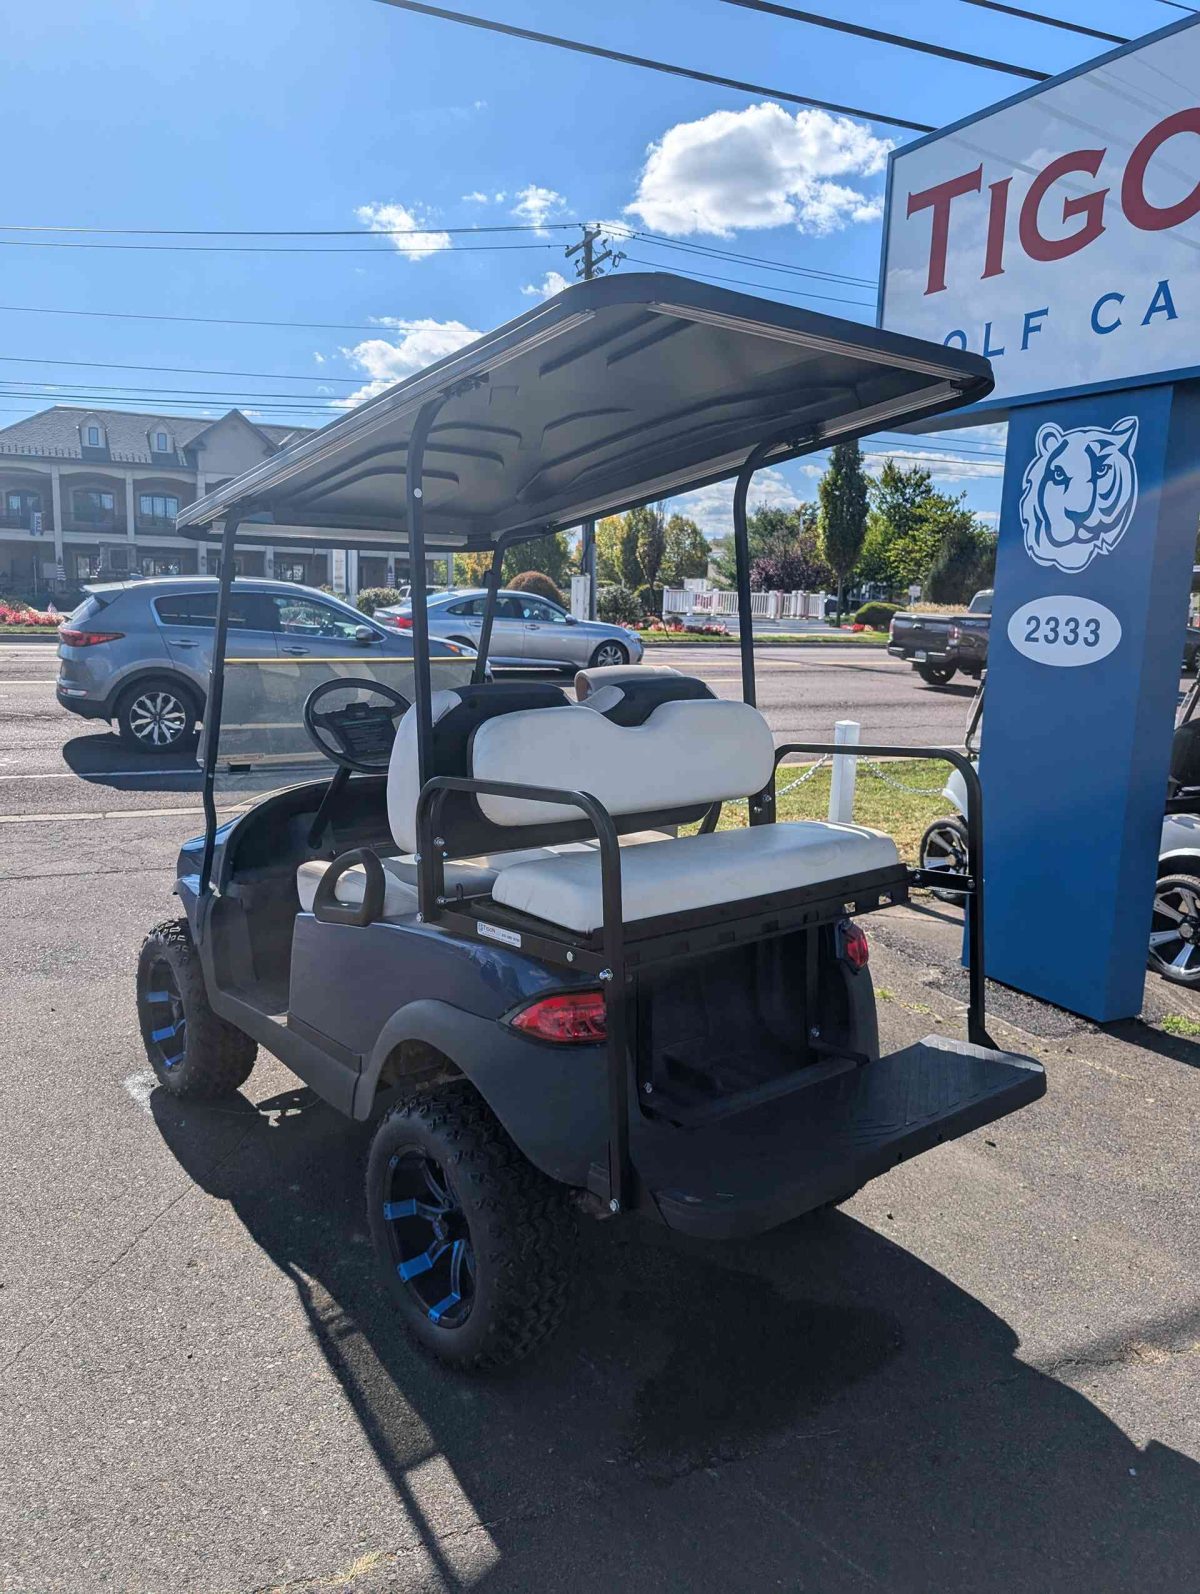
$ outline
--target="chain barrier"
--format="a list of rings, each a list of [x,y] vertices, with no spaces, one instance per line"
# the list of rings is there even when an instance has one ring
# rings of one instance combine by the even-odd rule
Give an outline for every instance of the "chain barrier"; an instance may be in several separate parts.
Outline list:
[[[921,788],[908,785],[895,779],[887,774],[882,766],[873,760],[865,759],[860,759],[860,764],[866,767],[869,772],[894,789],[910,794],[925,796],[943,796],[943,785],[936,788]]]
[[[782,788],[777,789],[776,798],[781,797],[812,779],[824,765],[831,763],[832,755],[825,754],[803,774]]]

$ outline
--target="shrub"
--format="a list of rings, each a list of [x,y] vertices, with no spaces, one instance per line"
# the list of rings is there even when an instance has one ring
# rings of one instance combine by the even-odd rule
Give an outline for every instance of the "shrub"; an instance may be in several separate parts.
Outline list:
[[[635,593],[626,587],[618,585],[600,588],[597,599],[598,618],[607,623],[635,626],[643,619],[642,607]]]
[[[899,605],[881,601],[872,601],[864,604],[858,609],[853,618],[857,625],[870,629],[887,630],[892,618],[899,610]]]
[[[377,609],[394,605],[403,601],[403,596],[398,589],[389,587],[362,588],[355,601],[359,611],[369,616]]]
[[[519,574],[506,584],[510,590],[528,591],[566,609],[569,605],[562,592],[549,575],[537,570],[528,570]]]

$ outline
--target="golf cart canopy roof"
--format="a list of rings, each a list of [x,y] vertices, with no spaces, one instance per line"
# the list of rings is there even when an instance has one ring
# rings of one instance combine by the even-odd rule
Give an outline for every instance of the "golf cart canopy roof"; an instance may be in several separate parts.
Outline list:
[[[979,356],[664,274],[615,275],[575,286],[367,402],[180,511],[178,531],[197,538],[216,537],[231,510],[239,514],[238,542],[295,540],[350,548],[406,546],[405,473],[409,442],[418,413],[429,400],[446,399],[430,431],[422,473],[426,552],[487,549],[703,486],[734,474],[757,445],[778,438],[768,464],[982,399],[993,387],[990,365]]]

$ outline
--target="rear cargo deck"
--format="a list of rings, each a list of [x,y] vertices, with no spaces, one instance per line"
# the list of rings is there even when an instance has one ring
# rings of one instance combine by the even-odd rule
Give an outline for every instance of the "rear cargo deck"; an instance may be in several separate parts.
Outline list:
[[[632,1128],[630,1149],[641,1187],[670,1228],[717,1240],[761,1232],[849,1194],[903,1160],[975,1130],[1043,1096],[1046,1086],[1044,1069],[1032,1059],[934,1035],[873,1062],[819,1078],[781,1098],[728,1117],[718,1125],[685,1131],[641,1118]]]

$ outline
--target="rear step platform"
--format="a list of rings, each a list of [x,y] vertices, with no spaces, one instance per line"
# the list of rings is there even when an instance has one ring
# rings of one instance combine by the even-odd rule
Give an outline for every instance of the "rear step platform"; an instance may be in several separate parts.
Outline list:
[[[669,1228],[721,1240],[761,1232],[850,1194],[897,1163],[996,1120],[1044,1095],[1046,1084],[1043,1067],[1029,1058],[935,1035],[870,1063],[816,1081],[784,1097],[693,1131],[667,1127],[642,1118],[632,1126],[631,1151],[641,1186]]]

